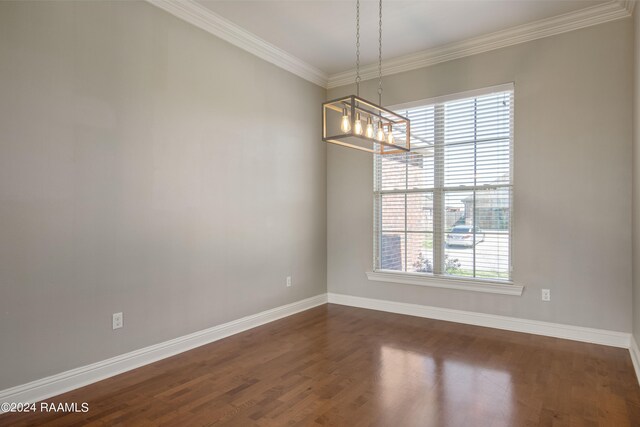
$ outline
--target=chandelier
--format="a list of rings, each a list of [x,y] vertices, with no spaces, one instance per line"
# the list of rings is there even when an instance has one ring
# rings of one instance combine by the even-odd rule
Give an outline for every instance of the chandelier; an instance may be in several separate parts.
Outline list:
[[[360,0],[356,0],[356,94],[343,97],[326,102],[322,104],[323,124],[323,132],[322,139],[326,142],[378,154],[392,154],[410,151],[410,119],[382,107],[382,0],[379,0],[378,81],[378,104],[360,98]]]

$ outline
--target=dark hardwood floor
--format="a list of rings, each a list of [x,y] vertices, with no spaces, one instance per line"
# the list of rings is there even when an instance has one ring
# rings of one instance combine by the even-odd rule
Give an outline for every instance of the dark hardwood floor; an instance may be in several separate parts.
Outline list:
[[[57,414],[53,413],[7,414],[0,416],[0,425],[35,425],[68,426],[74,425],[263,426],[306,425],[315,426],[571,426],[640,426],[640,392],[628,350],[335,305],[325,305],[187,352],[54,398],[50,402],[89,403],[88,413]]]

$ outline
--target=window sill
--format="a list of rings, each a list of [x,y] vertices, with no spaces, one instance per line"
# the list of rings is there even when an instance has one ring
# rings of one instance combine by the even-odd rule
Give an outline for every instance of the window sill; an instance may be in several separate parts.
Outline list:
[[[366,273],[368,280],[422,286],[461,290],[518,296],[521,296],[525,287],[511,282],[497,282],[488,280],[476,279],[464,279],[408,273],[403,273],[388,271],[375,271]]]

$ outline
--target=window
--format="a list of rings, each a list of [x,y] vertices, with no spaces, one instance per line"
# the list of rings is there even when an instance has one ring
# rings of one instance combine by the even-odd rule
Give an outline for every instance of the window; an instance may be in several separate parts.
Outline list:
[[[411,153],[375,156],[374,179],[375,217],[374,232],[375,270],[503,281],[511,281],[512,150],[513,144],[513,86],[505,86],[435,100],[394,110],[409,117],[411,121]]]

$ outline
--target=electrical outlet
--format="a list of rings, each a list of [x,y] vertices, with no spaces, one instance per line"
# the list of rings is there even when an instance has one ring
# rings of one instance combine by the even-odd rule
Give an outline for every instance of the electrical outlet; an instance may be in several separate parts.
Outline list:
[[[291,276],[287,276],[286,281],[286,285],[287,287],[291,287],[292,285],[292,280]]]
[[[542,289],[542,300],[545,301],[550,301],[551,297],[550,293],[550,289]]]
[[[114,313],[112,316],[112,325],[114,330],[118,329],[123,327],[123,314],[124,313],[120,312],[118,313]]]

